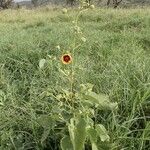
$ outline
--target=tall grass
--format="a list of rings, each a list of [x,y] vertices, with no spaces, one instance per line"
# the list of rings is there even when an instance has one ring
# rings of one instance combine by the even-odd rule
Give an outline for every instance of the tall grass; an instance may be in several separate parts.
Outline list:
[[[31,149],[60,149],[60,145],[59,141],[62,135],[61,123],[54,123],[53,125],[51,120],[48,126],[52,126],[53,128],[46,137],[45,140],[43,136],[43,129],[47,124],[47,120],[40,118],[41,114],[53,114],[56,118],[59,105],[51,100],[50,94],[60,90],[66,86],[64,78],[59,74],[56,66],[59,65],[54,61],[59,59],[63,51],[58,51],[55,47],[59,44],[64,50],[68,49],[73,38],[70,30],[71,20],[74,16],[76,10],[69,10],[69,16],[63,14],[59,8],[55,9],[42,8],[35,10],[8,10],[0,12],[0,142],[0,149],[14,149],[18,150]],[[130,150],[150,150],[150,58],[150,8],[143,9],[121,9],[117,10],[107,9],[97,9],[88,12],[80,16],[80,24],[87,37],[87,42],[75,52],[78,57],[76,60],[76,84],[83,84],[88,82],[94,84],[94,92],[107,94],[112,101],[117,101],[119,105],[118,111],[114,113],[109,111],[105,113],[99,110],[95,116],[97,122],[104,124],[108,131],[111,138],[111,143],[110,147],[103,147],[104,150],[112,149],[117,150],[125,149]],[[39,60],[46,57],[46,55],[50,55],[54,60],[49,59],[49,65],[45,69],[41,71],[38,66]]]

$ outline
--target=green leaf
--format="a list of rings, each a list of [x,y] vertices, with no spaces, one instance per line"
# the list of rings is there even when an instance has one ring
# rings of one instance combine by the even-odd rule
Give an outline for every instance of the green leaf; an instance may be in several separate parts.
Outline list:
[[[44,128],[44,129],[41,139],[41,143],[43,143],[47,138],[49,134],[51,129],[53,129],[55,125],[55,121],[51,116],[47,115],[41,115],[37,120],[38,124]]]
[[[99,150],[96,144],[97,143],[92,142],[92,150]]]
[[[45,59],[41,59],[39,62],[39,68],[43,68],[46,62],[46,60]]]
[[[80,86],[81,88],[81,92],[93,91],[92,90],[94,85],[89,83],[85,84],[81,84]]]
[[[95,92],[89,91],[87,92],[83,94],[82,93],[82,98],[92,104],[95,105],[101,109],[113,109],[117,108],[117,103],[113,103],[109,101],[109,97],[103,94],[96,94]]]
[[[83,150],[85,141],[86,139],[86,121],[82,118],[81,117],[78,121],[75,131],[75,150]]]
[[[46,128],[48,128],[52,129],[55,125],[55,121],[51,116],[47,115],[41,115],[37,120],[37,121],[39,124],[40,125],[44,128],[48,129]]]
[[[82,84],[80,85],[81,89],[80,91],[79,98],[82,99],[82,103],[85,103],[83,104],[89,106],[94,105],[98,107],[100,108],[98,109],[116,109],[117,107],[117,103],[110,102],[109,97],[106,95],[102,94],[98,94],[92,91],[93,87],[93,85],[89,83],[85,84]]]
[[[93,128],[88,128],[87,130],[88,136],[89,136],[91,141],[93,142],[97,142],[97,131]]]
[[[98,150],[98,148],[96,144],[97,140],[97,132],[94,128],[91,128],[87,129],[87,132],[91,142],[92,146],[92,150]]]
[[[107,131],[103,125],[102,124],[98,124],[97,126],[96,124],[96,129],[97,133],[100,138],[102,142],[107,141],[111,140],[110,139],[109,135],[108,135]]]
[[[74,133],[75,128],[74,121],[75,121],[74,118],[71,118],[70,120],[70,124],[68,126],[70,137],[73,145],[74,147],[74,138],[75,140]]]
[[[64,150],[73,150],[73,145],[72,144],[69,136],[66,136],[62,138],[61,143],[61,149]]]
[[[77,120],[71,119],[71,122],[69,126],[69,131],[70,135],[74,150],[83,150],[84,148],[84,146],[86,138],[87,133],[86,132],[86,122],[84,118],[78,117],[80,118],[75,119]]]

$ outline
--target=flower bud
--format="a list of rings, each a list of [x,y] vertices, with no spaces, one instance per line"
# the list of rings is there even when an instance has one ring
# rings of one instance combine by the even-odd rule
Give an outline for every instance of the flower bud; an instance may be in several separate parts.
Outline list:
[[[86,38],[84,37],[81,38],[82,42],[86,42]]]
[[[90,8],[93,9],[96,7],[94,5],[90,5]]]
[[[57,50],[60,50],[60,46],[58,44],[56,47]]]
[[[66,8],[63,8],[62,11],[65,15],[68,11]]]

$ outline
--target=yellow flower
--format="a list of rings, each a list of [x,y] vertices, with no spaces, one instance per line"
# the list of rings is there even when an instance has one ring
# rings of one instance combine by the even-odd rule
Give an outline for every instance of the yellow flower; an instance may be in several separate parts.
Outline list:
[[[62,54],[61,60],[63,64],[70,64],[72,62],[72,58],[70,54],[64,54],[63,56]]]

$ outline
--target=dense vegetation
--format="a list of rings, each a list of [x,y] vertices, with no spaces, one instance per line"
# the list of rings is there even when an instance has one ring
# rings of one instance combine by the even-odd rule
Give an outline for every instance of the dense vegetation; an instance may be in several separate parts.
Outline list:
[[[1,12],[0,17],[0,150],[9,150],[46,149],[53,150],[60,149],[60,140],[63,138],[64,134],[68,134],[67,126],[62,119],[67,120],[71,118],[69,111],[67,98],[68,90],[68,82],[60,69],[65,67],[66,71],[71,68],[62,64],[60,58],[63,53],[70,50],[72,46],[73,36],[71,25],[77,10],[69,10],[68,14],[63,14],[59,8],[50,8],[48,7],[35,10],[8,10]],[[94,9],[82,14],[79,19],[79,23],[87,41],[75,50],[75,76],[74,90],[78,90],[80,84],[87,86],[87,83],[94,85],[93,91],[98,94],[102,93],[109,96],[110,102],[118,102],[118,109],[112,110],[102,110],[97,107],[93,107],[87,108],[92,114],[91,120],[96,124],[103,124],[107,130],[110,140],[103,141],[101,136],[100,147],[104,150],[119,150],[123,149],[132,150],[150,150],[150,58],[150,8],[143,9],[123,9],[118,10],[108,9]],[[43,59],[47,60],[47,64],[41,70],[39,67],[39,61]],[[89,140],[86,140],[85,148],[90,150],[91,148]],[[59,97],[63,95],[66,97],[61,97],[59,103],[55,97]],[[104,133],[103,138],[106,138]]]

